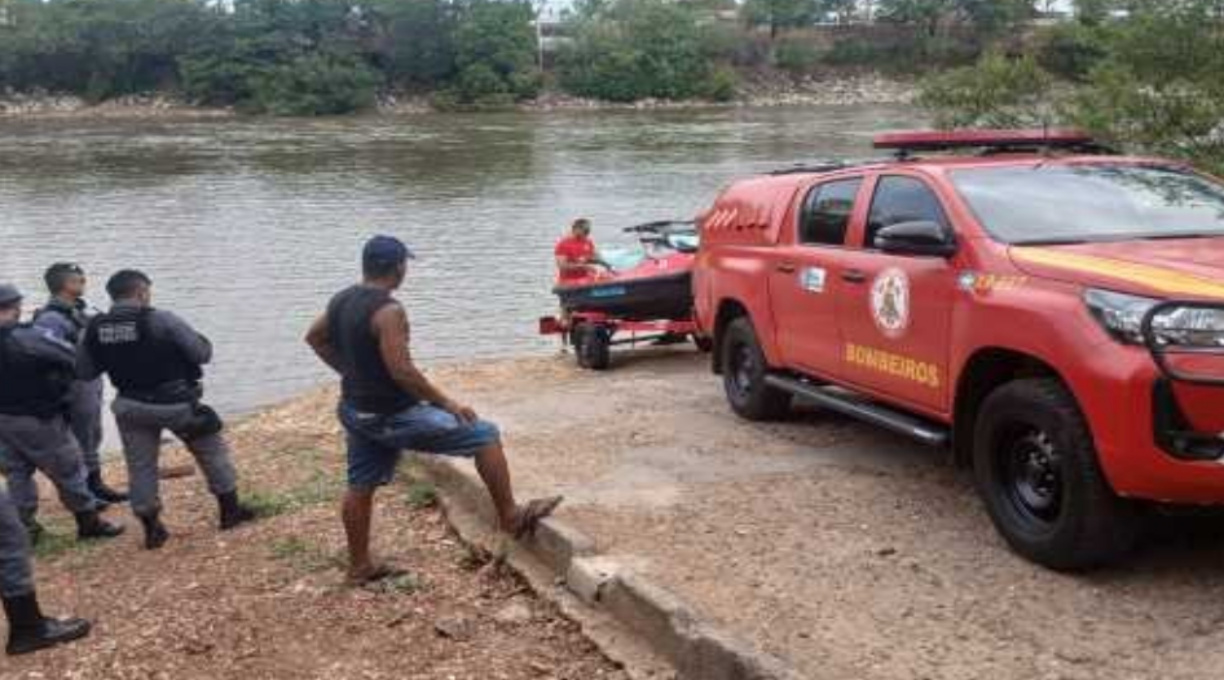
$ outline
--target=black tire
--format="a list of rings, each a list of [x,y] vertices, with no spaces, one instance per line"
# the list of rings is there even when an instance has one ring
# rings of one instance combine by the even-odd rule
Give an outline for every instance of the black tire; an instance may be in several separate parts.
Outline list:
[[[763,421],[782,419],[789,413],[792,399],[790,394],[769,385],[765,381],[769,367],[749,318],[741,317],[731,322],[724,331],[722,342],[723,379],[725,392],[730,406],[736,414],[748,420]]]
[[[610,334],[607,329],[591,324],[584,323],[579,325],[575,330],[575,351],[579,367],[600,371],[605,370],[609,367],[611,355]]]
[[[973,462],[976,484],[995,527],[1016,553],[1044,566],[1059,571],[1079,571],[1107,565],[1121,558],[1134,546],[1140,529],[1135,504],[1117,497],[1102,473],[1090,431],[1072,394],[1056,379],[1022,379],[1000,386],[985,399],[975,426]]]

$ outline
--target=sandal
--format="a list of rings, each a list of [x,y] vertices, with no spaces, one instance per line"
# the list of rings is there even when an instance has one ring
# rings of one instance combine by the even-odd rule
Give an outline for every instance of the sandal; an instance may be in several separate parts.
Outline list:
[[[532,500],[520,508],[514,524],[513,536],[517,540],[529,535],[534,535],[540,521],[550,516],[564,499],[561,495],[552,497]]]

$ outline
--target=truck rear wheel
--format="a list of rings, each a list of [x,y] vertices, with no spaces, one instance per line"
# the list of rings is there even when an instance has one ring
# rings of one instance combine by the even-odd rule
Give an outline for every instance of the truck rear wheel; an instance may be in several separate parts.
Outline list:
[[[791,395],[767,384],[765,380],[769,367],[749,318],[741,317],[731,322],[725,330],[722,342],[723,380],[727,398],[734,412],[744,418],[756,421],[781,419],[790,411]]]
[[[974,463],[976,484],[995,527],[1016,552],[1037,563],[1056,570],[1082,570],[1107,564],[1124,555],[1134,544],[1139,528],[1134,505],[1113,493],[1100,468],[1091,433],[1072,394],[1056,379],[1024,379],[1005,384],[986,397],[975,426]]]

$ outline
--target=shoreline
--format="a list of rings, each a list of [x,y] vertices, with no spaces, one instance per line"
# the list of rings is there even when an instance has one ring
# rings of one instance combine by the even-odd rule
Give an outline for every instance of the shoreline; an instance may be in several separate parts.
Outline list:
[[[545,91],[537,98],[500,111],[539,113],[589,111],[666,111],[784,107],[789,106],[885,105],[911,103],[916,91],[916,83],[875,74],[824,77],[812,76],[797,77],[776,74],[745,79],[736,99],[730,101],[645,99],[634,102],[612,102],[578,97],[557,91]],[[0,94],[0,121],[81,120],[214,120],[248,118],[231,107],[198,107],[170,94],[130,95],[92,104],[77,96],[37,92]],[[429,95],[382,93],[374,110],[357,115],[396,117],[424,115],[440,112],[431,105]]]

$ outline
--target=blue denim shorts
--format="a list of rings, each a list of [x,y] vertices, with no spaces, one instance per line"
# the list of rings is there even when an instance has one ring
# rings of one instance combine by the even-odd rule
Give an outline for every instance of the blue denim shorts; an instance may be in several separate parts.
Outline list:
[[[494,424],[481,420],[471,423],[464,422],[451,413],[428,404],[420,404],[391,415],[360,412],[342,400],[338,408],[338,416],[347,433],[348,485],[354,488],[373,488],[387,484],[392,480],[402,450],[465,457],[473,456],[480,449],[500,440],[500,432]]]

